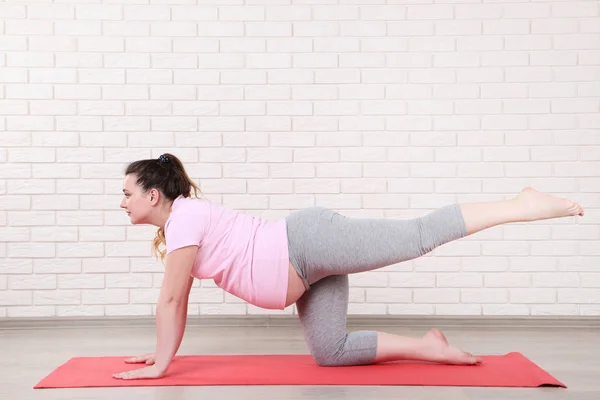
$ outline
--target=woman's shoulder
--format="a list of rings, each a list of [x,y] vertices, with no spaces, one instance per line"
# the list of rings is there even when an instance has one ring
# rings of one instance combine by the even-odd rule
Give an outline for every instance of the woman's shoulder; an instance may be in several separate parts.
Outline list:
[[[211,207],[212,203],[206,199],[193,197],[188,197],[180,196],[174,200],[172,208],[172,212],[186,212],[198,210],[204,210]]]

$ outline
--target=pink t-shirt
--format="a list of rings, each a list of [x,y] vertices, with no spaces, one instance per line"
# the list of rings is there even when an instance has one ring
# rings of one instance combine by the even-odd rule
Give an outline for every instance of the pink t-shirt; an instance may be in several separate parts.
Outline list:
[[[179,248],[191,245],[199,246],[191,274],[198,279],[213,279],[217,286],[231,294],[259,307],[270,309],[284,309],[287,294],[289,257],[287,238],[286,223],[284,218],[274,221],[269,221],[247,214],[201,199],[179,196],[173,203],[171,213],[165,225],[165,233],[167,254]]]

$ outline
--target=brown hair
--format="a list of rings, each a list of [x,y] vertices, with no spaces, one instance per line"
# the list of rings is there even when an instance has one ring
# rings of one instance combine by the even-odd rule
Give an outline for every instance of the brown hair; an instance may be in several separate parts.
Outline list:
[[[125,170],[125,175],[131,174],[136,176],[136,183],[146,192],[153,188],[159,190],[164,197],[171,201],[175,200],[178,196],[191,197],[192,188],[196,198],[201,189],[190,179],[181,161],[175,156],[169,153],[165,153],[156,159],[146,159],[133,162],[128,165]],[[166,244],[164,232],[164,228],[158,228],[153,243],[154,254],[163,261],[167,250],[160,250],[159,247]]]

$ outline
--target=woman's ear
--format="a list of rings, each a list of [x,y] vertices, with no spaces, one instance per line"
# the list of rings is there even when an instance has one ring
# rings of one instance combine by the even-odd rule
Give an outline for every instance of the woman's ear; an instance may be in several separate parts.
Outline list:
[[[152,188],[149,193],[151,202],[155,203],[155,200],[158,204],[160,192],[156,189]]]

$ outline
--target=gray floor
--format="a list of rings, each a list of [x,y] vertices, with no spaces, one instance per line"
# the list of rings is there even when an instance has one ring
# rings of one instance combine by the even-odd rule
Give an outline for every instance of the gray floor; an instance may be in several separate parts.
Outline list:
[[[451,399],[574,399],[583,400],[600,399],[600,335],[595,328],[442,328],[451,344],[477,354],[502,354],[513,351],[521,352],[569,387],[567,388],[496,388],[393,386],[370,387],[344,386],[311,386],[147,387],[63,389],[31,389],[37,382],[70,357],[131,354],[142,354],[153,350],[155,339],[154,329],[149,327],[94,327],[84,328],[73,327],[59,329],[47,328],[15,330],[0,330],[0,399],[31,399],[92,400],[101,399],[122,400],[141,399],[162,400],[223,398],[228,399],[362,399],[438,399],[445,396]],[[272,353],[303,353],[308,352],[298,327],[210,327],[188,326],[179,354]],[[373,328],[403,335],[421,336],[427,328],[353,327],[349,329]]]

